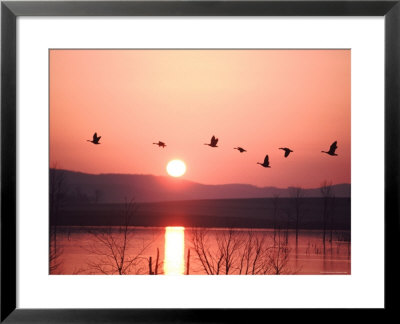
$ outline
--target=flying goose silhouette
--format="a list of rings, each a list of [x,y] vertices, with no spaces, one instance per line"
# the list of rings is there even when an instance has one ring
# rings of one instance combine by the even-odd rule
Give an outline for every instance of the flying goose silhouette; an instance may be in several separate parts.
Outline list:
[[[284,158],[288,157],[291,152],[294,152],[292,150],[286,147],[282,148],[278,148],[285,151],[284,157],[286,157]]]
[[[269,161],[269,157],[270,156],[266,155],[263,163],[257,162],[257,164],[259,164],[264,167],[266,168],[270,168]]]
[[[246,150],[241,147],[237,147],[233,148],[238,150],[239,151],[241,152],[239,153],[248,152]]]
[[[216,145],[218,141],[218,138],[215,138],[215,136],[212,136],[211,140],[209,144],[207,143],[203,144],[206,145],[207,145],[211,147],[219,147]]]
[[[100,143],[99,142],[99,141],[101,137],[102,136],[97,137],[97,132],[95,132],[93,136],[93,140],[87,140],[87,141],[92,143],[95,144],[102,144]]]
[[[329,151],[320,151],[322,152],[332,156],[336,156],[339,154],[335,154],[335,152],[337,148],[337,141],[336,141],[332,143],[330,147]]]
[[[152,143],[159,146],[160,147],[165,148],[166,146],[166,144],[164,142],[160,141],[157,143]]]

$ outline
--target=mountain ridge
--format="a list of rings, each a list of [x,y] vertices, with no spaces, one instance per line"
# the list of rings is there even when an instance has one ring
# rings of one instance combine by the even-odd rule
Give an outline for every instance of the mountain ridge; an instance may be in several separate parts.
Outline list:
[[[282,198],[287,198],[292,196],[290,191],[295,187],[281,188],[270,186],[261,187],[249,184],[234,183],[230,184],[204,184],[184,179],[174,178],[166,176],[161,176],[141,174],[121,174],[111,173],[91,174],[82,172],[59,169],[49,169],[52,175],[50,179],[58,178],[63,180],[63,190],[65,194],[70,200],[81,201],[91,201],[109,203],[119,203],[123,202],[127,199],[133,198],[138,202],[154,202],[188,200],[211,199],[236,199],[259,198],[271,198],[277,195]],[[346,183],[340,184],[332,185],[332,191],[335,197],[350,197],[351,191],[351,185]],[[302,190],[303,197],[321,197],[320,188],[311,188]]]

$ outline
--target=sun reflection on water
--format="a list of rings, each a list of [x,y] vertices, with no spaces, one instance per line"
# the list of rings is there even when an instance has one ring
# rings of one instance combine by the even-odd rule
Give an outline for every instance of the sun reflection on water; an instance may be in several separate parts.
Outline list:
[[[165,246],[164,269],[164,273],[167,275],[180,275],[184,274],[184,227],[166,227],[165,232]]]

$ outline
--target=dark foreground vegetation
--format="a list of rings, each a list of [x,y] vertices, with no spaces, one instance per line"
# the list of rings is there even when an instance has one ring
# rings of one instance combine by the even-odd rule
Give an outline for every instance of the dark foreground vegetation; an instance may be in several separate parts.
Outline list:
[[[209,227],[272,228],[276,227],[285,228],[316,229],[323,229],[324,213],[329,213],[329,228],[340,230],[350,230],[350,198],[332,198],[329,202],[329,209],[324,210],[324,198],[302,198],[296,202],[296,198],[265,198],[263,199],[233,199],[182,201],[151,203],[137,203],[135,212],[131,219],[131,226],[162,226]],[[58,212],[58,225],[69,226],[99,226],[120,225],[120,217],[124,209],[124,204],[79,203],[81,204],[71,204],[61,207]],[[301,220],[296,226],[297,212]]]

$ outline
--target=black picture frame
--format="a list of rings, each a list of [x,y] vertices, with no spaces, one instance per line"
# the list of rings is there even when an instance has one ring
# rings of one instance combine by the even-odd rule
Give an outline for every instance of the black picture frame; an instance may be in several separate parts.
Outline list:
[[[236,322],[240,315],[263,318],[269,309],[111,309],[16,309],[16,186],[16,130],[16,53],[16,19],[20,16],[383,16],[385,20],[385,204],[385,306],[383,311],[395,310],[397,305],[395,296],[399,281],[393,256],[398,254],[398,243],[400,223],[399,214],[399,163],[400,149],[399,145],[400,69],[400,0],[344,1],[285,1],[265,1],[69,1],[1,1],[1,8],[1,318],[1,322],[10,323],[105,323],[180,322],[184,323],[213,322]]]

